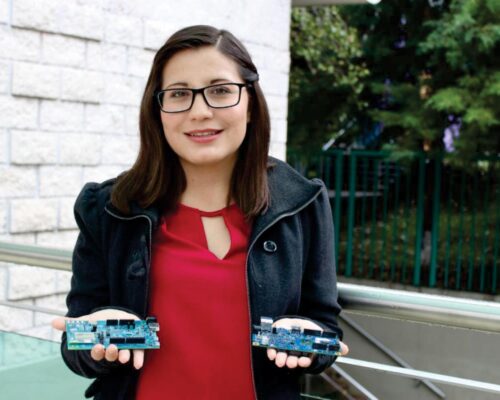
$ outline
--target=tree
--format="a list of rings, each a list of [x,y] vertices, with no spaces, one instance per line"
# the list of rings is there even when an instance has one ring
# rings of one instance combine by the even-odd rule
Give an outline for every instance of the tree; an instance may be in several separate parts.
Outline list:
[[[364,87],[363,80],[369,72],[360,61],[356,61],[361,55],[360,45],[355,29],[348,27],[335,7],[311,7],[293,8],[291,28],[291,60],[288,123],[288,143],[290,148],[298,150],[303,153],[320,151],[321,146],[349,122],[353,110],[361,110],[366,103],[358,97]]]
[[[432,31],[419,47],[419,51],[427,57],[430,67],[435,71],[430,80],[433,94],[423,103],[425,108],[444,115],[455,115],[461,120],[460,135],[454,146],[460,159],[468,159],[478,153],[500,153],[500,137],[499,132],[500,122],[500,0],[455,0],[441,20],[427,23]]]
[[[500,152],[500,136],[497,132],[500,119],[499,91],[500,87],[499,57],[500,43],[500,0],[454,0],[442,7],[431,7],[426,0],[407,1],[385,0],[377,6],[343,7],[342,14],[351,26],[356,28],[363,44],[363,58],[371,72],[361,96],[372,106],[369,115],[373,121],[381,121],[385,127],[377,145],[390,149],[402,151],[411,150],[440,151],[443,147],[444,132],[450,127],[455,128],[454,143],[447,147],[455,154],[455,159],[463,161],[479,152]]]

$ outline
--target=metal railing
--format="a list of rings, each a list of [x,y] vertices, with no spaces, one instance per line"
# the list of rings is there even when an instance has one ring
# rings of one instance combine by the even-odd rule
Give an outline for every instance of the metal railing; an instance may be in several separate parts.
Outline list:
[[[500,394],[500,384],[490,383],[481,381],[462,378],[413,369],[399,367],[378,363],[355,359],[348,357],[339,357],[335,362],[341,364],[372,369],[377,371],[396,375],[409,378],[415,378],[421,380],[427,380],[460,387],[497,394]]]
[[[478,300],[390,289],[344,283],[339,283],[339,297],[344,309],[366,315],[371,315],[389,317],[405,320],[429,323],[500,333],[500,303],[489,301]]]
[[[19,244],[7,242],[0,242],[0,262],[4,262],[42,267],[46,268],[71,271],[72,254],[72,250],[49,248],[33,245]]]
[[[472,300],[447,296],[436,295],[350,284],[340,282],[338,286],[340,299],[345,310],[356,313],[396,318],[404,320],[423,322],[459,327],[465,327],[483,331],[500,332],[500,304],[489,301]],[[357,366],[406,377],[437,382],[500,394],[500,385],[496,384],[413,369],[393,366],[345,357],[339,357],[335,363]],[[0,242],[0,262],[18,263],[64,270],[71,270],[71,252],[66,250],[60,250]],[[59,314],[61,310],[37,309],[39,307],[6,302],[1,303],[5,305],[22,308],[30,307],[30,310]],[[376,398],[372,394],[367,398]]]
[[[500,156],[478,157],[466,168],[457,168],[442,155],[430,156],[425,153],[411,153],[404,159],[396,159],[394,154],[388,152],[356,150],[330,150],[313,156],[303,156],[289,152],[288,161],[297,171],[306,176],[322,178],[329,190],[335,225],[338,273],[343,276],[402,283],[420,287],[430,287],[495,294],[499,293],[500,277],[498,266],[500,251]]]

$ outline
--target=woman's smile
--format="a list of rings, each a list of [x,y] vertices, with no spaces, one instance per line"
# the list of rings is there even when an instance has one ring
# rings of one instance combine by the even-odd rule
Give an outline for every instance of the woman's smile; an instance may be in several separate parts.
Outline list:
[[[209,142],[216,139],[220,134],[224,130],[220,129],[221,130],[213,129],[203,129],[199,130],[194,130],[186,132],[185,133],[190,139],[196,142],[202,143]]]

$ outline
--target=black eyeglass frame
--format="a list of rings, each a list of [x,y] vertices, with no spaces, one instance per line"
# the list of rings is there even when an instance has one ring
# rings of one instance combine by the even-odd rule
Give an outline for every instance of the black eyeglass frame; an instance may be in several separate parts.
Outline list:
[[[178,88],[166,89],[158,91],[154,94],[160,107],[160,111],[171,114],[178,113],[189,111],[192,107],[194,103],[197,94],[200,93],[207,106],[211,108],[217,109],[221,109],[234,107],[238,105],[241,99],[241,93],[243,87],[250,88],[254,87],[252,82],[241,83],[231,82],[226,83],[222,83],[211,85],[205,87],[199,88]],[[227,85],[233,85],[238,86],[239,90],[238,96],[238,100],[235,104],[228,106],[214,106],[210,105],[205,95],[204,91],[210,88],[220,86],[224,86]],[[188,90],[192,92],[192,98],[191,103],[189,107],[183,110],[179,111],[165,111],[162,107],[160,96],[164,93],[170,91],[174,91],[176,90]]]

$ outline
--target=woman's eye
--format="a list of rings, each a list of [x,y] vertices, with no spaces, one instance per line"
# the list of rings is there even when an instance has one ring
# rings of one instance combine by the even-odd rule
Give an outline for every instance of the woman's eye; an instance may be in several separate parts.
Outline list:
[[[178,98],[182,97],[187,96],[189,92],[185,90],[172,90],[174,91],[169,91],[169,97],[172,98]]]
[[[223,86],[220,86],[212,88],[211,93],[211,94],[218,95],[223,95],[231,93],[231,91],[229,87]]]

